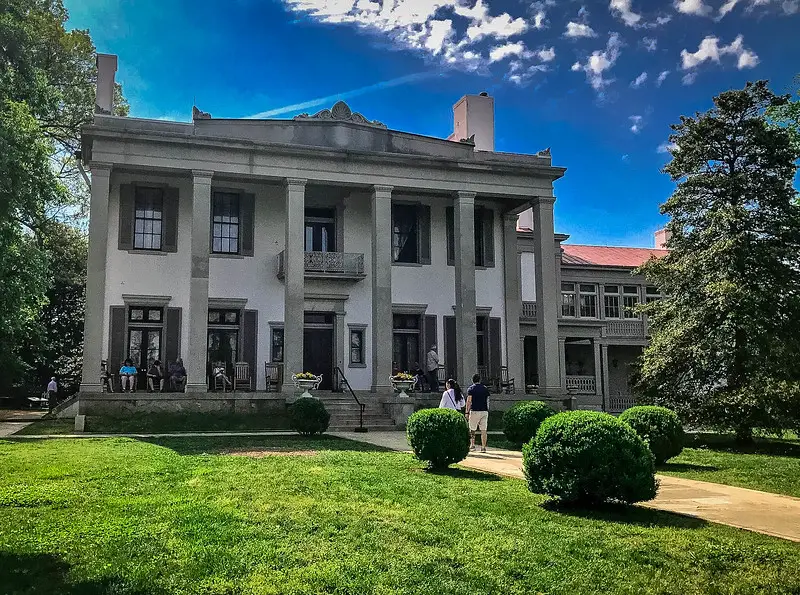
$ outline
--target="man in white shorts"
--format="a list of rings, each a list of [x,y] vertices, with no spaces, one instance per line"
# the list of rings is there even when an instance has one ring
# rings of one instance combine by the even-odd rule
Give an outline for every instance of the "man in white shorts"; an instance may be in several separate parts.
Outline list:
[[[488,404],[489,392],[486,386],[482,384],[480,375],[476,374],[472,378],[473,384],[467,389],[467,394],[466,411],[469,417],[470,441],[470,450],[475,451],[475,433],[480,430],[481,434],[481,452],[486,452],[488,417]]]

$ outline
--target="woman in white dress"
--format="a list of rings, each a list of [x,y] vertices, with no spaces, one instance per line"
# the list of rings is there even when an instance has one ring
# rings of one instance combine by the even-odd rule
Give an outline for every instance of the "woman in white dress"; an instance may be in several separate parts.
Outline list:
[[[445,408],[463,412],[466,404],[460,387],[454,379],[448,379],[446,382],[446,389],[443,393],[439,406],[439,408]]]

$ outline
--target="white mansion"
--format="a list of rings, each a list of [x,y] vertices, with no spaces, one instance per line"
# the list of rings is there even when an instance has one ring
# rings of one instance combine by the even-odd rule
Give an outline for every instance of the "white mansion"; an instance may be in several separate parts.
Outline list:
[[[188,394],[208,391],[210,362],[248,362],[254,391],[268,390],[268,370],[321,372],[329,389],[337,367],[355,391],[389,392],[389,375],[423,362],[431,345],[437,345],[444,373],[465,383],[477,369],[490,377],[514,379],[515,392],[534,391],[546,397],[576,393],[580,406],[618,410],[627,402],[627,366],[646,343],[647,325],[630,307],[659,295],[630,271],[659,250],[573,246],[553,229],[553,183],[567,171],[553,164],[548,150],[529,155],[494,152],[494,100],[485,94],[464,96],[454,107],[454,132],[447,140],[393,130],[354,111],[341,102],[314,115],[302,114],[288,120],[219,119],[195,109],[191,124],[110,116],[116,56],[99,55],[96,118],[83,129],[81,160],[91,171],[91,209],[82,394],[102,392],[98,363],[107,359],[112,372],[129,356],[141,370],[154,358],[166,363],[182,358],[188,372]]]

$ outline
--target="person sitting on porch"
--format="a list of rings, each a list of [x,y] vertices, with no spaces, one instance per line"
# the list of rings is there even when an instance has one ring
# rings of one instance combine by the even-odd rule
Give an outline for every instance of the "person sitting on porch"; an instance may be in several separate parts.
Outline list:
[[[223,386],[223,391],[232,386],[232,382],[231,381],[226,374],[225,364],[221,362],[214,365],[213,372],[213,376],[215,383],[215,387],[217,379],[221,379]]]
[[[438,375],[439,357],[436,345],[432,345],[426,356],[426,370],[431,392],[437,392],[439,384],[438,379]]]
[[[152,392],[156,390],[156,384],[158,387],[158,392],[163,392],[164,384],[164,371],[160,361],[158,360],[153,361],[148,369],[147,375],[148,387],[148,392]]]
[[[135,382],[137,373],[137,369],[133,365],[132,359],[128,358],[124,362],[119,372],[122,392],[133,392],[135,387]]]
[[[183,391],[185,386],[187,375],[182,359],[180,357],[177,361],[170,364],[169,372],[171,389],[174,391]]]
[[[414,362],[411,368],[411,373],[414,377],[415,383],[414,390],[420,392],[424,390],[425,379],[425,375],[420,366],[418,362]]]

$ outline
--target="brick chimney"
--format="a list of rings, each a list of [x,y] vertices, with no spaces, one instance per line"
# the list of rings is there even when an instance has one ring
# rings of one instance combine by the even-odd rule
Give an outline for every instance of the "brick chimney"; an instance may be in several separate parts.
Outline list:
[[[477,95],[465,95],[453,106],[454,120],[454,130],[448,139],[457,142],[474,136],[475,150],[482,151],[494,151],[494,99],[484,92]]]
[[[666,229],[661,229],[655,232],[655,248],[657,249],[666,250],[667,248],[666,244],[669,240],[671,236],[670,232]]]
[[[97,70],[96,99],[95,113],[100,114],[112,114],[114,92],[115,74],[117,70],[117,56],[109,54],[97,54],[96,61]]]

